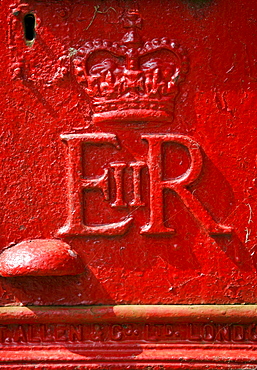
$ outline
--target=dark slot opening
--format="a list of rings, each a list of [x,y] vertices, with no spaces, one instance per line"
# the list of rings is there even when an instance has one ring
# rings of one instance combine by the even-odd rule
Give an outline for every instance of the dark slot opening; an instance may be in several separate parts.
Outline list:
[[[28,41],[32,41],[35,37],[35,17],[34,15],[30,13],[31,14],[26,14],[24,17],[24,25],[25,39]]]

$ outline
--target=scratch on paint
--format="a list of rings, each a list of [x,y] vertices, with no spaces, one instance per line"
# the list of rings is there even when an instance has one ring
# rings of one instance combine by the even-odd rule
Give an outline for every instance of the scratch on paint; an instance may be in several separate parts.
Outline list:
[[[250,239],[249,236],[250,238],[251,230],[247,228],[245,228],[246,235],[245,238],[245,243],[248,243]]]
[[[245,243],[248,243],[250,239],[251,229],[247,227],[245,229],[246,234],[245,239]],[[246,203],[246,204],[249,208],[249,212],[248,225],[252,222],[253,222],[252,219],[252,214],[253,214],[251,206],[249,203]]]
[[[245,204],[249,207],[249,214],[248,223],[249,225],[252,221],[253,223],[252,218],[253,213],[252,210],[251,205],[249,203]]]
[[[86,28],[85,29],[86,31],[90,28],[94,21],[98,13],[99,14],[105,14],[109,12],[107,11],[113,10],[116,14],[116,10],[112,7],[107,8],[105,11],[103,11],[99,10],[100,6],[101,5],[96,5],[98,6],[94,6],[94,13],[90,22]]]
[[[198,276],[196,276],[189,279],[185,281],[180,284],[173,287],[171,286],[169,289],[169,291],[171,291],[175,288],[180,288],[192,281],[196,280],[206,275],[203,273],[202,273]]]

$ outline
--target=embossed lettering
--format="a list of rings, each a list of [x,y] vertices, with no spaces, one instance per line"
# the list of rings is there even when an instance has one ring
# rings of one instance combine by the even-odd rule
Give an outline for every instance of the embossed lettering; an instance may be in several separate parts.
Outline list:
[[[199,326],[193,324],[189,324],[189,340],[196,341],[202,340],[201,339],[200,330]]]
[[[118,149],[119,145],[116,136],[112,134],[92,133],[94,134],[72,134],[62,135],[61,137],[68,145],[68,190],[69,202],[68,209],[69,213],[66,225],[59,230],[58,235],[121,235],[125,233],[132,220],[131,217],[119,222],[94,226],[85,225],[83,221],[83,212],[82,208],[83,200],[83,191],[91,189],[100,189],[104,195],[105,199],[109,199],[108,182],[108,169],[105,170],[102,176],[91,179],[83,177],[81,158],[82,154],[82,145],[93,144],[103,145],[106,144],[112,145]]]
[[[68,340],[68,329],[66,324],[59,324],[55,326],[55,340],[58,341],[64,342]]]
[[[104,339],[104,327],[102,325],[94,324],[92,326],[92,330],[91,334],[93,342],[94,341],[100,341]]]
[[[147,163],[149,168],[150,180],[150,223],[142,228],[140,233],[145,234],[173,234],[175,230],[164,225],[163,208],[163,193],[164,189],[170,189],[175,191],[189,211],[195,218],[203,229],[210,235],[226,234],[231,232],[231,228],[223,225],[217,224],[199,202],[186,187],[199,177],[202,167],[202,157],[199,145],[193,140],[185,135],[144,135],[141,137],[149,143],[149,149]],[[191,162],[189,169],[185,173],[178,177],[173,179],[167,180],[162,180],[162,145],[165,143],[177,143],[187,148],[190,156]]]
[[[165,327],[165,336],[170,337],[174,334],[173,327],[172,325],[166,324]]]
[[[36,343],[41,342],[40,331],[40,326],[38,325],[31,325],[29,326],[28,327],[28,341],[34,343]]]
[[[162,337],[163,325],[161,324],[150,325],[146,324],[145,326],[146,332],[146,339],[150,341],[154,341],[157,340]]]
[[[140,137],[148,142],[148,153],[146,162],[138,161],[128,163],[124,162],[110,162],[115,184],[115,197],[111,207],[128,207],[124,199],[124,193],[126,186],[124,182],[124,173],[126,168],[132,168],[133,197],[128,206],[145,207],[142,199],[141,184],[141,170],[146,166],[149,172],[150,186],[150,221],[141,228],[141,233],[149,236],[154,235],[175,233],[175,229],[165,225],[164,212],[164,191],[168,189],[174,191],[188,210],[194,217],[202,229],[211,236],[231,233],[231,227],[217,223],[188,188],[200,175],[202,168],[202,156],[199,145],[188,136],[168,134],[145,134]],[[61,136],[68,146],[68,218],[66,224],[59,230],[58,235],[88,235],[109,236],[123,235],[127,230],[133,219],[131,216],[114,223],[95,225],[88,225],[84,219],[83,199],[85,190],[100,189],[106,201],[110,201],[109,196],[109,171],[107,167],[101,176],[90,178],[83,176],[82,155],[83,145],[87,151],[87,145],[111,145],[119,150],[118,138],[114,134],[96,133],[90,134],[69,134]],[[172,143],[178,144],[187,149],[190,160],[189,167],[181,176],[165,180],[163,174],[164,170],[163,145]]]
[[[114,176],[116,188],[116,197],[115,202],[111,205],[114,207],[123,207],[127,205],[124,201],[123,196],[123,174],[124,170],[126,167],[126,163],[111,163],[111,168],[113,168],[114,172]]]
[[[82,325],[78,325],[74,326],[75,325],[70,325],[69,336],[69,340],[73,342],[77,341],[81,342],[82,340],[82,335],[83,331],[82,329]]]
[[[240,342],[244,341],[245,335],[245,331],[243,326],[241,325],[234,325],[233,327],[231,339],[234,341],[238,341]]]
[[[206,324],[205,326],[204,324],[203,331],[203,340],[209,341],[213,341],[215,338],[215,328],[214,326],[210,324]]]
[[[105,342],[112,341],[123,342],[128,341],[159,342],[169,343],[176,342],[185,342],[200,343],[204,342],[223,343],[232,343],[236,342],[249,343],[257,343],[257,327],[255,323],[242,325],[236,324],[196,323],[174,323],[170,324],[144,323],[123,323],[106,323],[100,324],[96,323],[88,324],[76,324],[78,325],[58,323],[48,324],[4,325],[0,326],[0,344],[5,345],[11,345],[14,343],[25,346],[29,343],[44,343],[53,345],[63,343],[70,343]]]
[[[135,162],[129,163],[129,165],[133,170],[133,199],[130,203],[130,206],[135,206],[137,207],[144,206],[144,203],[142,202],[141,195],[141,171],[143,167],[145,167],[146,164],[144,162],[139,161]]]
[[[111,332],[111,339],[117,341],[122,340],[123,336],[123,333],[122,326],[117,324],[118,325],[112,325]]]
[[[249,331],[249,340],[253,341],[257,341],[257,326],[256,324],[252,324],[251,326],[250,324]]]
[[[226,326],[218,325],[217,327],[217,331],[216,340],[221,341],[230,341],[231,337],[231,331],[230,331],[228,326]]]
[[[54,325],[50,325],[44,324],[41,327],[41,337],[43,342],[53,342],[55,341],[54,330],[55,329]]]
[[[24,326],[20,325],[19,324],[15,332],[14,337],[14,341],[17,342],[25,342],[26,344],[27,340],[27,337],[26,332]]]

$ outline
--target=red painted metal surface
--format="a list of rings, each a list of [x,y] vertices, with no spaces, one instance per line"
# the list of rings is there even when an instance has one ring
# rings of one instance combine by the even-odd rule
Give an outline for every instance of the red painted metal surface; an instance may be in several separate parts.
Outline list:
[[[257,6],[255,1],[160,0],[156,1],[80,0],[14,2],[7,0],[1,6],[1,123],[0,292],[0,305],[9,308],[10,321],[6,322],[7,308],[0,311],[3,369],[32,369],[47,361],[43,349],[51,350],[53,362],[48,368],[68,368],[104,365],[104,355],[109,367],[143,367],[150,363],[168,367],[256,367],[255,344],[256,340],[255,307],[257,292],[256,144]],[[197,308],[192,316],[178,305],[202,305],[250,304],[249,312],[237,306],[237,314],[230,319],[229,307]],[[91,320],[85,307],[81,317],[76,310],[77,305],[107,305],[95,318]],[[54,323],[44,309],[59,317]],[[32,315],[24,320],[35,306],[38,320]],[[56,306],[72,306],[67,313]],[[21,363],[21,350],[29,364]],[[124,305],[124,320],[118,305]],[[168,305],[166,310],[150,305]],[[16,307],[21,305],[30,306],[29,310]],[[67,355],[65,366],[59,361]],[[142,305],[138,310],[129,305]],[[33,347],[34,358],[28,355]]]
[[[71,249],[69,245],[59,240],[43,239],[38,239],[34,240],[30,240],[19,243],[14,246],[3,251],[0,256],[0,267],[1,275],[5,277],[30,276],[54,276],[77,275],[84,272],[85,268],[82,262],[76,253]]]
[[[32,2],[16,5],[7,1],[2,6],[2,53],[5,57],[1,63],[2,119],[1,244],[2,250],[25,240],[62,238],[79,254],[87,270],[80,277],[65,279],[56,284],[56,278],[49,278],[47,284],[37,280],[2,280],[2,304],[107,304],[120,303],[136,304],[256,303],[255,211],[256,177],[255,106],[255,33],[256,7],[254,2],[207,2],[163,1],[159,4],[148,1],[138,5],[140,16],[127,14],[134,4],[112,2]],[[36,15],[35,39],[25,42],[23,21],[26,14]],[[135,75],[129,87],[123,81],[129,73]],[[110,88],[104,80],[109,70]],[[73,156],[83,142],[83,151]],[[129,57],[130,48],[139,54]],[[155,77],[158,92],[154,92],[153,81]]]

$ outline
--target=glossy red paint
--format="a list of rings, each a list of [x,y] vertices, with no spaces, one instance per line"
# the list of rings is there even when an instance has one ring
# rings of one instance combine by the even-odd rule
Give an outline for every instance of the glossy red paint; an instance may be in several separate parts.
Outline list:
[[[50,350],[53,362],[48,369],[100,367],[138,367],[205,368],[256,367],[255,338],[257,283],[256,141],[257,7],[255,0],[155,0],[130,1],[116,0],[6,1],[0,12],[1,34],[1,136],[0,291],[0,305],[7,308],[0,312],[0,344],[5,350],[1,365],[3,369],[26,369],[43,368]],[[197,308],[193,317],[179,305],[223,305],[216,308]],[[76,306],[104,305],[92,320],[86,306],[79,315]],[[237,313],[234,317],[228,305],[237,305]],[[20,364],[21,350],[28,362]],[[240,304],[249,304],[249,310],[240,309]],[[4,322],[9,309],[11,322]]]
[[[43,239],[36,239],[22,242],[14,246],[3,251],[0,256],[0,274],[5,277],[28,276],[52,276],[75,275],[81,274],[85,271],[85,267],[77,254],[71,249],[69,245],[59,240]]]
[[[125,17],[132,4],[114,2],[34,2],[13,4],[7,2],[2,6],[2,25],[8,32],[2,34],[2,54],[6,56],[1,65],[2,86],[2,154],[1,243],[2,249],[26,240],[59,238],[68,243],[81,257],[88,272],[56,286],[56,278],[50,279],[47,290],[32,279],[25,284],[4,279],[2,283],[2,304],[36,303],[49,304],[108,304],[119,303],[138,304],[255,303],[256,296],[255,170],[256,166],[255,119],[255,32],[256,2],[209,2],[163,1],[159,4],[151,1],[138,4],[141,18],[133,23]],[[171,111],[169,120],[153,121],[151,112],[139,122],[129,112],[130,121],[122,120],[105,122],[92,115],[92,91],[87,91],[85,79],[90,70],[82,71],[79,81],[79,67],[89,55],[89,66],[94,73],[111,50],[121,64],[115,74],[121,79],[128,52],[120,47],[125,41],[123,36],[136,29],[134,41],[152,52],[151,64],[143,54],[138,68],[146,77],[154,58],[163,74],[169,65],[183,73],[178,82],[174,79],[174,96],[165,105]],[[91,226],[124,222],[133,218],[124,235],[63,235],[60,231],[66,225],[70,210],[69,142],[69,135],[110,136],[115,142],[82,144],[83,177],[94,180],[109,172],[104,184],[110,188],[103,196],[100,184],[87,189],[83,184],[84,202],[78,205],[83,209],[84,224]],[[200,173],[188,180],[180,190],[168,184],[173,179],[178,183],[192,164],[192,158],[187,145],[170,139],[162,145],[162,165],[149,152],[151,135],[181,135],[199,147],[202,164],[197,169]],[[35,39],[26,42],[24,38],[24,15],[35,14]],[[213,237],[208,231],[208,219],[233,229],[233,233]],[[145,235],[141,232],[151,224],[151,217],[164,224],[155,236]],[[171,235],[160,232],[162,227],[177,231]],[[120,105],[123,100],[122,93],[116,93],[114,98]],[[157,54],[161,42],[168,49]],[[162,171],[163,180],[160,173],[153,174],[155,168]],[[135,171],[136,163],[141,163],[141,168]],[[117,181],[124,182],[116,190]],[[164,55],[165,63],[158,60]]]

